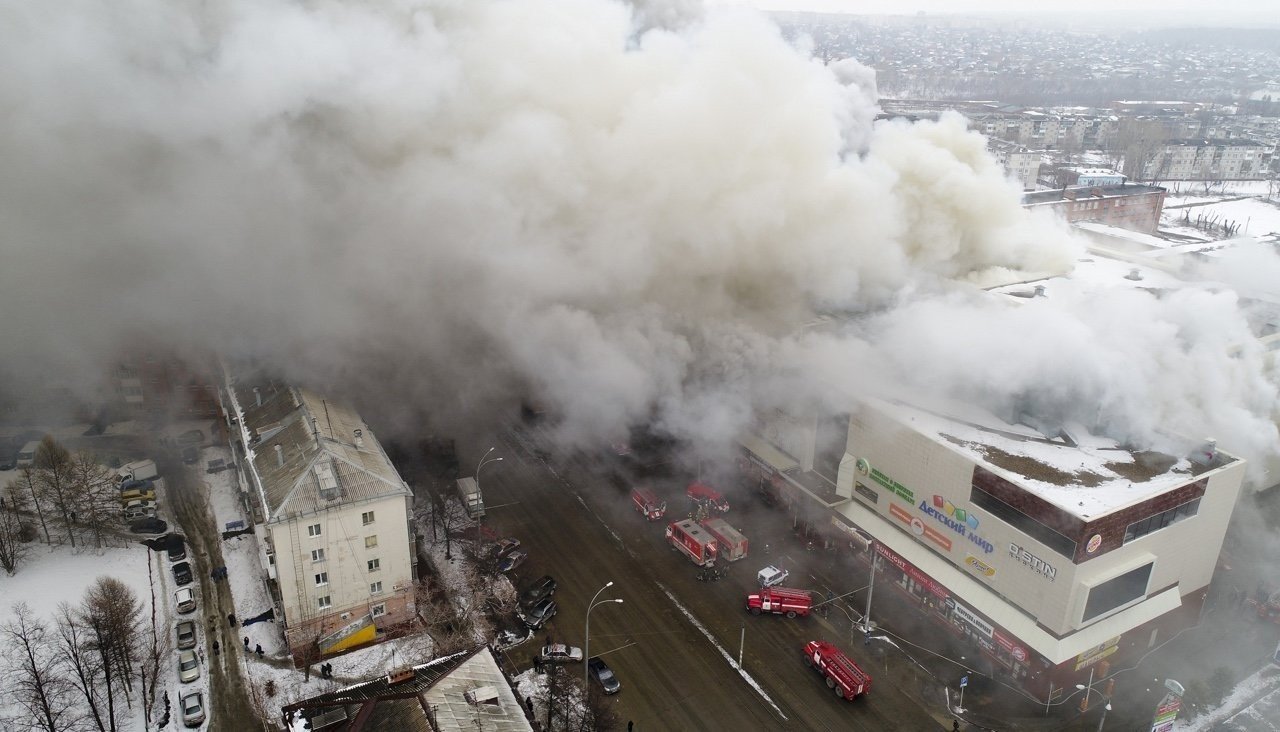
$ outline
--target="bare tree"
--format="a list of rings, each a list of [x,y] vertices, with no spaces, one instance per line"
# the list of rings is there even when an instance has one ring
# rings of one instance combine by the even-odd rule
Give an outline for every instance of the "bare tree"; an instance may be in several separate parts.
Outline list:
[[[6,642],[6,652],[16,669],[9,696],[26,714],[26,728],[46,732],[62,732],[73,729],[79,721],[75,705],[71,702],[72,688],[70,683],[62,674],[56,656],[56,647],[45,624],[33,615],[29,607],[21,602],[14,606],[14,617],[0,629],[0,635]]]
[[[131,690],[134,674],[134,662],[139,653],[142,604],[128,586],[113,577],[101,577],[87,589],[80,608],[80,619],[88,629],[91,642],[97,650],[105,684],[108,707],[108,729],[115,732],[117,725],[114,696],[117,691],[124,692],[128,704],[132,703]]]
[[[36,513],[41,525],[47,544],[52,543],[48,527],[39,498],[39,485],[35,468],[29,464],[19,468],[19,479],[10,485],[17,487],[11,489],[10,494],[11,500],[16,500],[19,495],[23,496],[22,505],[26,503],[25,499],[29,497],[29,503]]]
[[[50,435],[46,435],[37,448],[34,458],[38,487],[38,500],[47,500],[61,516],[72,547],[76,547],[74,526],[75,522],[75,512],[73,486],[73,463],[70,453]]]
[[[110,536],[109,528],[119,512],[119,492],[110,472],[89,453],[81,452],[71,457],[70,478],[73,486],[72,501],[77,514],[89,527],[97,547],[102,548],[106,538]]]
[[[27,553],[27,543],[31,538],[28,534],[28,529],[23,523],[19,507],[11,494],[0,509],[0,566],[11,576],[15,574],[20,563]]]
[[[100,688],[102,670],[96,656],[90,646],[88,634],[78,615],[68,603],[59,603],[55,618],[58,632],[59,658],[63,668],[87,710],[86,718],[101,731],[107,729],[102,713],[103,700]]]

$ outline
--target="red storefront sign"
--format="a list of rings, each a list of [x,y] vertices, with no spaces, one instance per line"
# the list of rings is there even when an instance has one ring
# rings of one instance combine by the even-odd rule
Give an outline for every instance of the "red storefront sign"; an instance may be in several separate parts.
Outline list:
[[[1016,660],[1020,663],[1026,663],[1028,656],[1026,649],[1019,645],[1014,639],[1010,638],[1002,633],[998,629],[993,632],[993,638],[997,645],[1012,656]]]
[[[949,597],[948,591],[913,565],[887,547],[882,543],[876,542],[875,547],[876,551],[887,560],[937,597],[944,599]]]

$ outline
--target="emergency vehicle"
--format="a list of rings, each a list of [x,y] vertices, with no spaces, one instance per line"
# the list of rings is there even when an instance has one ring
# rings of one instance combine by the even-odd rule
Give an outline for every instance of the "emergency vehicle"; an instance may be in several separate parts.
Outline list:
[[[666,530],[666,537],[672,547],[679,550],[689,557],[697,566],[710,567],[715,565],[717,555],[715,538],[695,522],[689,519],[670,523]]]
[[[666,514],[666,502],[661,500],[650,490],[646,488],[636,488],[631,491],[631,496],[635,509],[649,521],[661,520]]]
[[[711,518],[702,521],[702,525],[718,541],[718,556],[727,561],[734,561],[747,557],[748,539],[722,518]]]
[[[823,641],[810,641],[804,647],[804,661],[807,666],[813,668],[825,677],[827,686],[835,692],[837,696],[850,700],[869,692],[871,687],[871,677],[866,673],[851,659],[833,644]]]
[[[730,507],[728,502],[721,493],[707,484],[696,482],[687,486],[686,496],[696,504],[705,504],[711,512],[719,514],[727,513]]]
[[[789,618],[809,616],[813,605],[811,596],[809,592],[802,590],[779,587],[763,588],[760,592],[749,594],[746,599],[746,608],[752,615],[759,615],[763,613],[784,614]]]

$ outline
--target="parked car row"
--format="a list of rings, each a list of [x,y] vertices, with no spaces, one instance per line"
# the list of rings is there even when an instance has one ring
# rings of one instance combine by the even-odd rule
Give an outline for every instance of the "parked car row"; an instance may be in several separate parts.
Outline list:
[[[557,614],[558,608],[553,596],[559,584],[549,575],[544,575],[532,583],[520,593],[518,615],[530,630],[538,630]],[[547,644],[542,647],[537,656],[538,663],[559,663],[582,662],[585,657],[582,649],[564,644]],[[614,694],[620,690],[620,683],[606,663],[598,657],[593,657],[587,663],[589,676],[600,684],[605,694]]]

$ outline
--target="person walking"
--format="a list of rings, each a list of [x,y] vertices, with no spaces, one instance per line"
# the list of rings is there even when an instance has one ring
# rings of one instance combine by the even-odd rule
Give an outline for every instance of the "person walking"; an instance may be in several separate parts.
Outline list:
[[[212,643],[212,648],[215,656],[220,654],[220,647],[219,642],[215,639]]]
[[[235,614],[230,612],[227,617],[230,627],[236,627],[237,624]]]
[[[255,644],[255,652],[260,659],[263,655],[263,650],[260,644]]]
[[[243,637],[244,648],[247,653],[249,649],[250,640],[248,636]]]

